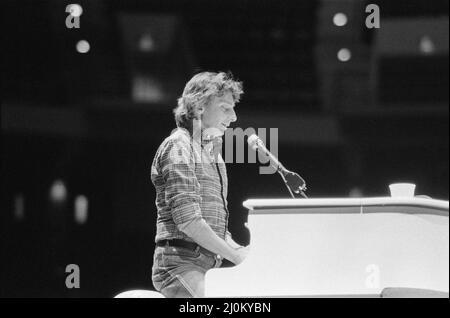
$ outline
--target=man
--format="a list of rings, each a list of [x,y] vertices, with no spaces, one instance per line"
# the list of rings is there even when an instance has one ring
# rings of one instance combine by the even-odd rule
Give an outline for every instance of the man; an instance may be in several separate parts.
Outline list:
[[[239,245],[233,241],[228,230],[229,212],[227,206],[227,177],[225,164],[219,153],[222,135],[231,123],[237,120],[234,107],[243,92],[241,83],[234,80],[231,73],[202,72],[196,75],[187,83],[174,111],[177,128],[163,142],[158,149],[152,164],[151,178],[156,190],[157,222],[156,244],[152,272],[152,280],[155,288],[167,297],[204,297],[204,277],[207,270],[220,267],[223,257],[236,264],[240,264],[248,253],[248,248]]]

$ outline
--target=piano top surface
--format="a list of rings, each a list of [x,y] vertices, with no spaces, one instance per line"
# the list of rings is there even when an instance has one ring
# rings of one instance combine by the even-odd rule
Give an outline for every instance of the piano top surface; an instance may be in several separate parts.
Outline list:
[[[243,206],[249,209],[249,214],[264,214],[274,210],[278,213],[290,213],[295,210],[295,213],[328,213],[374,213],[380,211],[379,207],[388,208],[383,210],[395,213],[401,212],[411,214],[433,214],[447,216],[449,215],[449,203],[448,201],[416,197],[399,197],[395,198],[391,197],[375,197],[371,198],[319,198],[297,199],[250,199],[243,202]]]

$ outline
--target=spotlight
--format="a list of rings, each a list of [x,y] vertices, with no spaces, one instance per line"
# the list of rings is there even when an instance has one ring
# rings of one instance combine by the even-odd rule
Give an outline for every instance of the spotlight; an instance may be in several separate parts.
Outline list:
[[[143,52],[150,52],[154,50],[155,48],[155,43],[153,38],[151,34],[145,34],[140,38],[139,43],[139,49]]]
[[[340,27],[346,25],[348,21],[346,14],[342,13],[336,13],[333,18],[333,22],[335,25]]]
[[[90,43],[85,40],[80,40],[76,45],[76,50],[80,53],[87,53],[90,49]]]
[[[350,60],[351,58],[351,52],[350,50],[346,48],[343,48],[338,51],[337,58],[342,62],[346,62]]]
[[[51,186],[49,195],[52,202],[53,202],[57,203],[65,201],[67,197],[67,190],[65,185],[63,181],[61,180],[55,180]]]
[[[75,199],[74,209],[75,215],[74,215],[76,223],[80,224],[84,224],[87,220],[88,216],[88,200],[86,196],[82,195],[78,195]]]
[[[420,38],[420,51],[424,54],[430,54],[434,53],[435,49],[435,47],[434,43],[431,38],[427,35],[424,36]]]

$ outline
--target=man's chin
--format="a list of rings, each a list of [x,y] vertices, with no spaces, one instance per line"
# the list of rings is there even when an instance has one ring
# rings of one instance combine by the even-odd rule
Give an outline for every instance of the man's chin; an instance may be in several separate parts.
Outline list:
[[[223,136],[225,132],[225,127],[218,128],[214,127],[209,127],[211,128],[206,128],[203,132],[203,134],[208,136],[215,137]]]

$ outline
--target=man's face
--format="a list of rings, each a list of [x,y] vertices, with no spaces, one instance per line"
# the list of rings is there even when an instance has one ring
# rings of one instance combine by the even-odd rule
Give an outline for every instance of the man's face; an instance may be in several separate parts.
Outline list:
[[[209,130],[214,129],[214,130],[218,129],[221,135],[223,135],[225,131],[231,123],[237,121],[237,117],[234,109],[235,105],[232,94],[229,91],[222,96],[216,97],[212,97],[210,105],[205,106],[202,116],[202,128]]]

